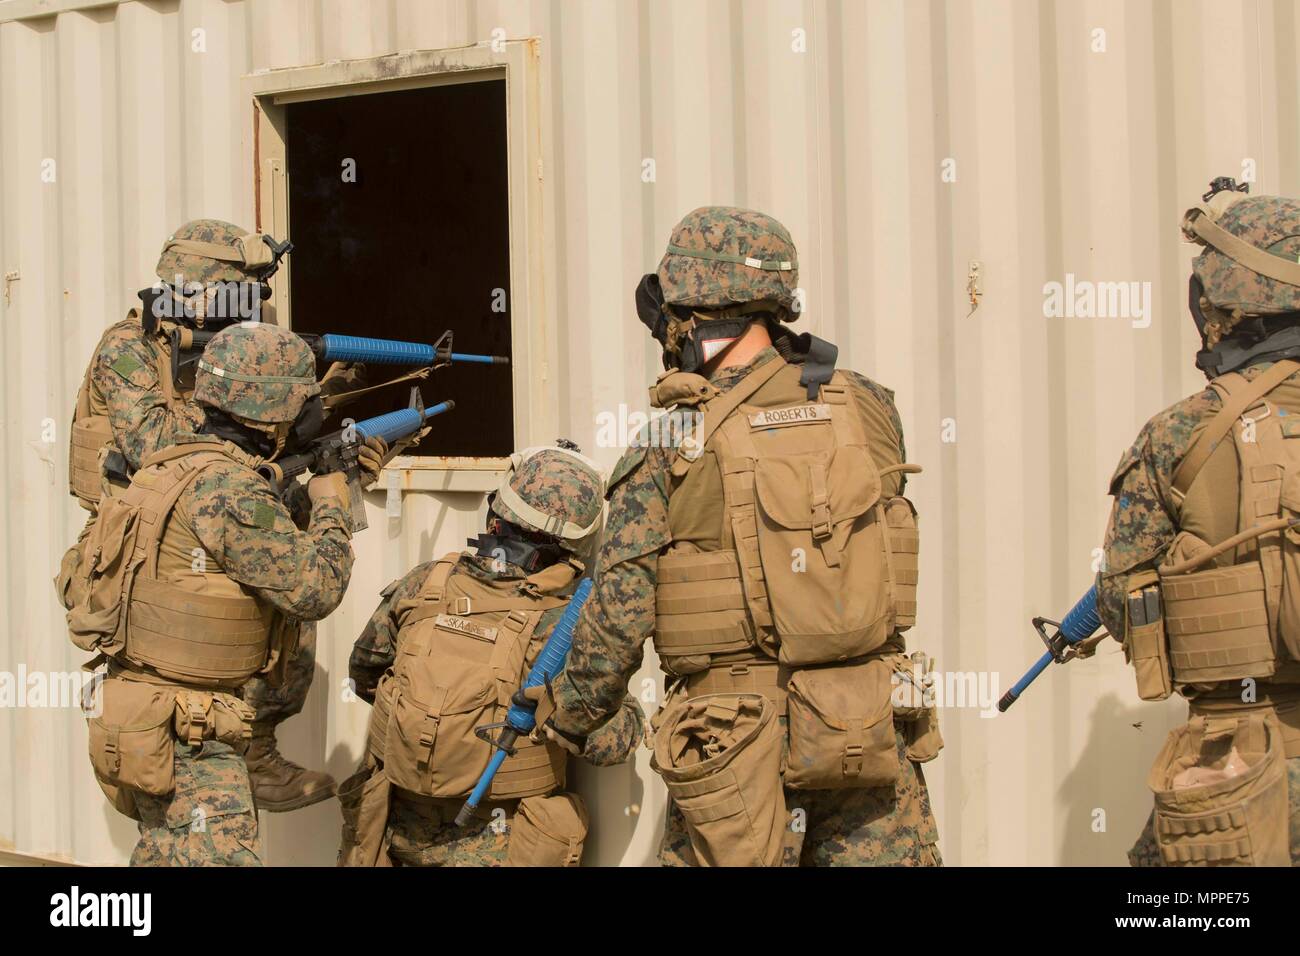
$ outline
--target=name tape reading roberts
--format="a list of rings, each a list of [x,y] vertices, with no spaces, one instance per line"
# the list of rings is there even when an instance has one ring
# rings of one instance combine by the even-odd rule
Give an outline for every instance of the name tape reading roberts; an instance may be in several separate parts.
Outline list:
[[[823,403],[812,403],[783,408],[769,409],[749,415],[751,429],[766,428],[831,420],[830,405]]]

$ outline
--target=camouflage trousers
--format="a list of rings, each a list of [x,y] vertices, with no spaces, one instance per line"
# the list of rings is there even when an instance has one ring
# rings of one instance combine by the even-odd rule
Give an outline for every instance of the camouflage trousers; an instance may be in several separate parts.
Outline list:
[[[415,800],[395,794],[390,803],[387,837],[389,858],[397,865],[416,867],[486,867],[505,866],[511,827],[518,800],[480,805],[473,825],[459,828],[453,821],[463,802],[458,800]]]
[[[257,818],[244,759],[230,745],[210,740],[195,748],[176,740],[174,759],[176,787],[171,796],[159,797],[136,792],[132,793],[139,816],[139,840],[130,858],[131,866],[261,866],[262,862]]]
[[[1292,866],[1300,866],[1300,757],[1287,759],[1289,827],[1289,848]],[[1164,865],[1154,834],[1154,813],[1152,813],[1137,841],[1127,854],[1132,867],[1158,867]]]
[[[255,721],[277,725],[302,711],[313,679],[316,654],[316,624],[312,622],[303,622],[300,627],[297,649],[287,663],[285,679],[279,687],[272,687],[263,677],[253,677],[243,687],[243,698],[256,712]]]
[[[897,739],[901,771],[894,787],[810,791],[785,789],[785,801],[792,819],[784,841],[784,866],[825,867],[854,866],[941,866],[937,828],[921,766],[907,760],[901,733]],[[658,858],[663,866],[694,866],[696,861],[683,815],[671,800]]]

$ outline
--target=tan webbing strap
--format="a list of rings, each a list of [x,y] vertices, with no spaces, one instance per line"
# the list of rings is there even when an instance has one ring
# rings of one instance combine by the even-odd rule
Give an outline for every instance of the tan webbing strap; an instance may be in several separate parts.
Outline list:
[[[1300,263],[1274,255],[1241,239],[1219,226],[1201,206],[1189,211],[1185,225],[1209,245],[1259,275],[1293,286],[1300,286]]]
[[[1236,420],[1246,411],[1284,381],[1300,370],[1300,363],[1287,359],[1278,362],[1252,381],[1238,388],[1235,384],[1229,387],[1223,406],[1206,427],[1175,470],[1172,482],[1172,490],[1180,503],[1185,496],[1196,476],[1223,438],[1228,434]],[[1221,379],[1215,384],[1228,384]]]
[[[326,410],[331,410],[336,407],[367,393],[409,380],[420,379],[426,379],[431,371],[431,367],[425,367],[380,383],[345,392],[335,393],[322,398],[322,404]]]
[[[490,661],[490,666],[497,684],[498,702],[501,706],[508,706],[512,696],[524,677],[524,666],[528,649],[542,615],[541,611],[516,609],[500,622],[502,634],[494,646]]]
[[[417,595],[418,599],[436,602],[442,602],[445,594],[448,581],[460,556],[459,552],[452,552],[437,561],[422,585]]]
[[[176,467],[164,471],[165,479],[149,489],[150,500],[140,506],[140,519],[145,531],[137,543],[137,554],[143,553],[145,560],[143,570],[145,578],[151,579],[156,577],[158,556],[162,538],[176,504],[183,493],[205,470],[220,461],[229,459],[224,452],[203,451],[191,454],[199,460],[192,462],[183,459]],[[159,454],[151,457],[168,461]],[[169,456],[176,459],[182,456]]]
[[[424,718],[420,725],[419,745],[423,751],[419,759],[420,765],[427,767],[430,762],[443,710],[448,694],[448,687],[437,686],[434,690],[433,697],[426,710]]]
[[[672,466],[672,473],[675,478],[681,478],[695,461],[699,458],[711,437],[741,404],[778,373],[788,365],[778,356],[751,373],[722,395],[705,403],[703,421],[699,429],[700,434],[686,437],[680,445]]]

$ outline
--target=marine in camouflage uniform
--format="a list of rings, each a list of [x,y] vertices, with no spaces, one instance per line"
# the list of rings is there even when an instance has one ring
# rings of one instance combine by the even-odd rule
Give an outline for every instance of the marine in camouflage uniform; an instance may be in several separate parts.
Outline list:
[[[204,218],[186,223],[166,240],[155,270],[161,284],[160,313],[171,318],[145,324],[138,309],[105,331],[85,376],[84,404],[77,413],[107,417],[113,443],[133,473],[147,457],[203,426],[203,411],[191,403],[194,369],[186,367],[179,382],[171,381],[172,348],[168,332],[174,326],[214,329],[241,317],[226,310],[211,316],[212,302],[202,291],[219,283],[263,283],[270,278],[265,260],[269,254],[260,237],[231,223]],[[244,694],[258,712],[255,742],[248,756],[260,807],[274,812],[294,809],[328,798],[336,787],[330,775],[303,769],[278,753],[274,728],[302,710],[314,675],[316,635],[314,624],[305,623],[283,684],[273,688],[260,678],[249,681]],[[284,501],[300,527],[305,527],[311,508],[299,483],[290,483]],[[325,377],[325,392],[352,384],[356,372],[339,364]],[[186,243],[210,244],[226,258],[217,259]],[[227,308],[239,301],[232,298],[221,302]]]
[[[230,458],[207,467],[178,500],[160,550],[159,573],[182,573],[192,569],[190,552],[171,554],[173,529],[198,541],[211,564],[248,594],[292,622],[320,620],[341,602],[351,573],[350,520],[340,475],[315,477],[306,491],[312,501],[307,528],[301,531],[270,484],[252,468],[267,450],[268,436],[258,426],[296,416],[308,396],[316,392],[312,354],[296,335],[269,325],[227,328],[208,344],[198,375],[195,400],[206,412],[199,434],[176,435],[177,446],[225,439]],[[255,804],[244,757],[229,744],[207,739],[197,746],[178,740],[175,744],[176,791],[167,797],[134,793],[141,838],[131,858],[134,865],[260,865],[261,859]],[[247,376],[289,376],[295,383],[250,381]],[[147,671],[122,675],[149,680]]]
[[[595,588],[581,615],[566,668],[554,685],[557,709],[548,725],[572,739],[580,739],[615,710],[643,657],[643,645],[656,629],[657,558],[670,545],[669,498],[678,483],[670,473],[679,449],[663,441],[651,441],[649,425],[619,461],[607,485],[608,519],[594,575]],[[938,834],[920,765],[903,758],[896,787],[847,789],[834,791],[786,790],[787,808],[804,811],[807,832],[787,834],[785,865],[940,865]],[[751,302],[774,294],[789,306],[798,273],[764,273],[761,281],[742,269],[701,267],[698,260],[672,254],[675,247],[698,245],[733,251],[738,242],[747,256],[794,260],[794,246],[783,226],[760,213],[723,207],[706,207],[687,216],[676,228],[657,275],[665,302],[701,306]],[[692,342],[680,329],[669,329],[667,338],[679,337],[664,365],[703,370],[721,395],[781,354],[797,361],[790,336],[771,322],[776,344],[764,347],[743,364],[718,364],[709,372],[709,338],[720,337],[722,346],[743,334],[750,322],[727,316],[728,327],[707,322]],[[855,372],[848,372],[853,399],[869,427],[870,454],[879,470],[905,461],[903,431],[892,391]],[[671,801],[659,858],[666,865],[693,865],[694,857],[681,813]],[[903,493],[905,477],[898,472],[882,477],[882,497]],[[894,636],[888,649],[903,653],[903,638]]]
[[[432,867],[505,866],[517,800],[485,801],[477,808],[474,826],[458,826],[453,822],[464,801],[456,799],[437,799],[395,790],[389,805],[386,841],[390,861],[403,866]],[[425,561],[381,591],[381,601],[355,643],[349,661],[349,675],[358,697],[373,705],[379,680],[396,661],[400,643],[401,606],[417,596],[436,564]],[[582,474],[586,470],[575,458],[545,453],[532,455],[507,481],[521,499],[547,515],[576,515],[578,521],[599,520],[601,505],[599,476]],[[485,581],[522,581],[532,572],[511,559],[527,560],[527,549],[515,553],[508,539],[525,537],[529,543],[552,545],[551,559],[557,558],[562,539],[540,533],[537,524],[511,508],[499,492],[491,498],[488,535],[481,536],[475,550],[462,553],[453,571]],[[626,694],[616,712],[590,735],[580,757],[593,766],[611,766],[625,762],[644,738],[645,722],[641,705]],[[550,634],[565,610],[562,606],[544,611],[534,632],[535,638]],[[341,789],[346,792],[381,770],[368,754],[358,771]]]
[[[1218,391],[1208,387],[1153,416],[1121,459],[1108,487],[1114,501],[1105,537],[1104,568],[1098,583],[1098,612],[1109,633],[1121,641],[1125,631],[1125,605],[1130,575],[1160,566],[1179,533],[1186,530],[1212,546],[1238,533],[1238,491],[1241,467],[1231,440],[1219,443],[1181,502],[1172,487],[1176,469],[1223,405]],[[1209,244],[1194,263],[1192,279],[1201,314],[1197,316],[1205,347],[1197,361],[1209,377],[1235,370],[1251,382],[1273,367],[1275,359],[1300,356],[1300,350],[1285,343],[1300,316],[1300,288],[1260,276]],[[1256,247],[1294,263],[1300,255],[1300,203],[1290,199],[1263,196],[1240,199],[1221,212],[1218,225]],[[1174,686],[1191,704],[1192,713],[1209,713],[1241,702],[1242,680]],[[1288,757],[1290,851],[1293,864],[1300,863],[1300,755],[1292,729]],[[1257,681],[1257,700],[1285,704],[1300,699],[1300,667],[1283,664],[1273,679]],[[1163,866],[1151,818],[1128,856],[1133,866]],[[1280,414],[1300,414],[1300,378],[1292,377],[1267,395]]]

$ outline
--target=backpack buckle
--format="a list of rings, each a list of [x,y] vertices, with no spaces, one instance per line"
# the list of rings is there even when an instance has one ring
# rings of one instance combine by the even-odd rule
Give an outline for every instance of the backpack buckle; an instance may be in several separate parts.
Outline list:
[[[468,615],[472,613],[472,604],[471,599],[467,596],[460,596],[451,600],[448,605],[450,613],[460,616]]]

